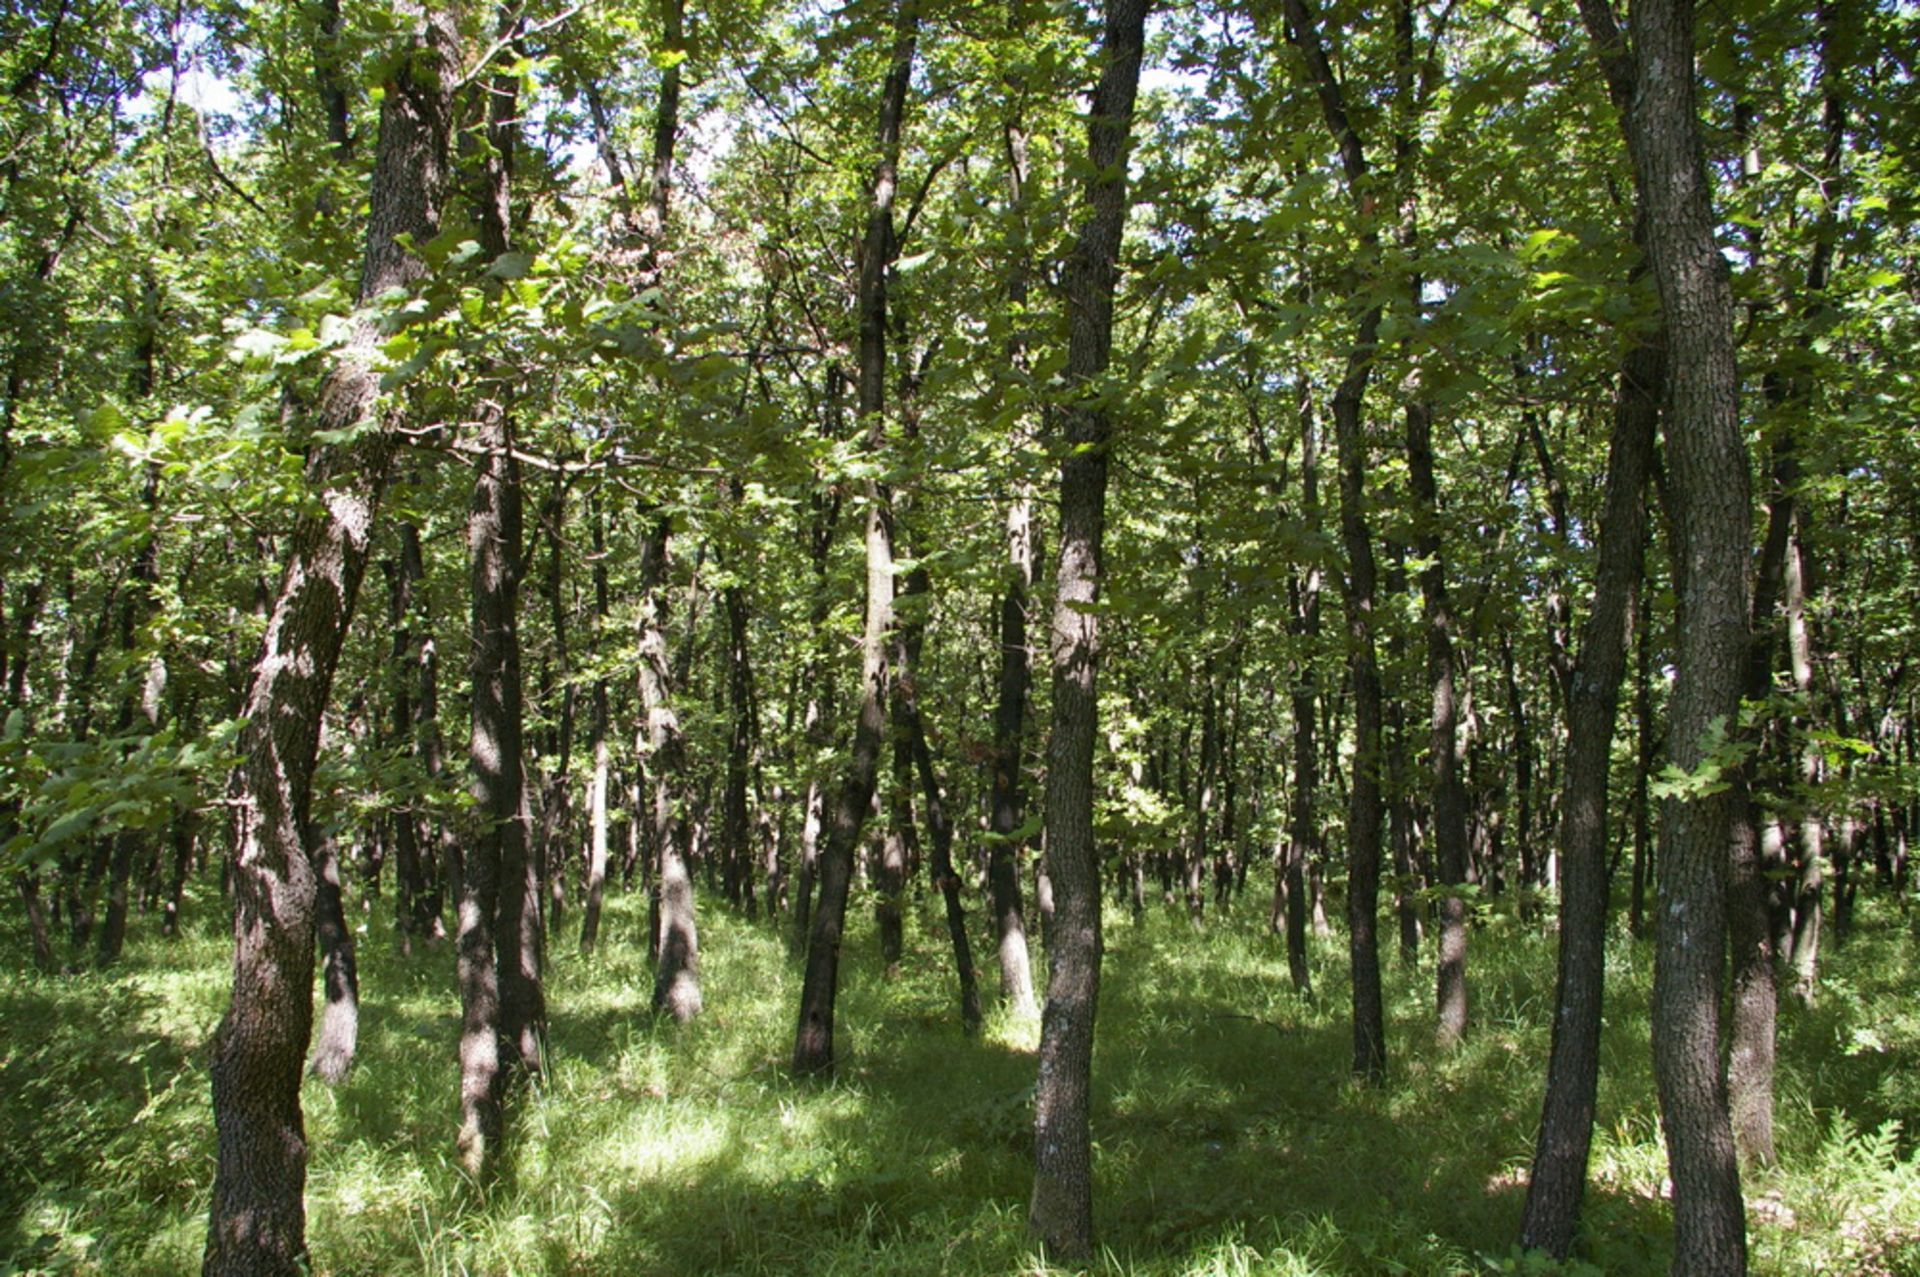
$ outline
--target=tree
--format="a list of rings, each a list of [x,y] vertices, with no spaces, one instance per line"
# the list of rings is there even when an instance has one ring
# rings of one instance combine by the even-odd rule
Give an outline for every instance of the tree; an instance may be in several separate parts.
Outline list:
[[[1069,324],[1060,478],[1060,544],[1050,640],[1053,715],[1049,739],[1045,822],[1048,871],[1055,895],[1035,1102],[1035,1174],[1029,1213],[1029,1229],[1051,1252],[1074,1259],[1092,1252],[1092,1153],[1088,1112],[1101,957],[1101,890],[1093,821],[1102,548],[1115,390],[1108,382],[1120,249],[1128,210],[1127,155],[1143,51],[1147,0],[1109,0],[1105,6],[1100,77],[1089,107],[1086,215],[1068,265],[1066,296]]]
[[[311,411],[313,434],[349,436],[351,443],[315,448],[306,470],[321,507],[297,525],[247,697],[247,715],[234,782],[234,994],[214,1041],[211,1070],[218,1151],[204,1270],[210,1274],[296,1273],[304,1268],[305,1141],[298,1090],[311,1028],[314,906],[312,780],[323,710],[367,558],[375,501],[393,441],[373,418],[379,394],[372,354],[382,338],[372,314],[357,321],[352,338],[322,383]],[[419,281],[423,265],[406,244],[423,244],[437,233],[447,176],[451,85],[457,77],[458,36],[449,15],[403,9],[411,20],[407,56],[397,60],[385,89],[370,197],[369,230],[358,295],[364,307]]]

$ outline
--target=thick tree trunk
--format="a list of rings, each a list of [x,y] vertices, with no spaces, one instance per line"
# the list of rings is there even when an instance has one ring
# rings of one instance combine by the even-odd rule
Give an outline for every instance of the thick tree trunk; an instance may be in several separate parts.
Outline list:
[[[1101,962],[1101,903],[1099,861],[1093,826],[1100,598],[1109,446],[1114,425],[1104,395],[1092,391],[1110,364],[1120,249],[1128,210],[1127,159],[1149,0],[1107,0],[1099,79],[1088,116],[1087,217],[1067,264],[1065,293],[1069,327],[1064,424],[1060,485],[1061,541],[1050,642],[1053,709],[1045,806],[1046,856],[1054,900],[1035,1107],[1035,1175],[1029,1211],[1030,1230],[1054,1255],[1077,1260],[1093,1253],[1092,1156],[1089,1116],[1092,1054]]]
[[[514,451],[513,422],[503,405],[512,396],[502,368],[494,396],[479,412],[479,445],[483,452],[468,527],[473,579],[473,718],[470,754],[482,826],[472,854],[498,858],[497,898],[493,929],[499,996],[500,1065],[507,1081],[542,1072],[545,1049],[546,1015],[543,979],[544,915],[539,850],[533,843],[524,735],[524,677],[519,636],[519,601],[524,575],[524,488]],[[487,91],[488,143],[479,195],[480,239],[483,251],[495,260],[510,250],[511,181],[518,140],[517,77],[497,73]],[[520,18],[502,10],[501,38],[517,37]]]
[[[1671,513],[1676,529],[1678,604],[1677,671],[1669,711],[1668,759],[1699,785],[1662,803],[1653,1011],[1654,1062],[1674,1191],[1675,1271],[1701,1275],[1745,1273],[1746,1250],[1742,1199],[1720,1057],[1721,985],[1727,945],[1726,891],[1731,830],[1729,796],[1707,782],[1736,762],[1715,762],[1716,742],[1734,739],[1748,638],[1749,472],[1741,427],[1728,268],[1715,243],[1709,179],[1704,165],[1694,86],[1694,13],[1689,0],[1636,0],[1631,14],[1635,85],[1628,122],[1630,145],[1647,220],[1649,256],[1669,336],[1670,368],[1665,420]]]
[[[322,715],[366,560],[374,503],[391,446],[382,429],[337,449],[321,447],[308,464],[319,507],[299,520],[250,688],[233,787],[235,964],[232,1000],[213,1041],[211,1068],[218,1155],[203,1270],[210,1275],[292,1274],[305,1271],[304,1203],[305,1143],[298,1091],[311,1028],[315,885],[311,862],[310,791]],[[371,187],[368,244],[359,295],[364,303],[419,279],[422,264],[402,247],[403,236],[424,244],[437,233],[451,118],[447,87],[457,78],[457,36],[450,15],[403,9],[416,23],[419,55],[397,59],[382,102],[380,136]],[[347,433],[363,425],[379,391],[373,360],[381,336],[371,322],[360,323],[322,387],[312,416],[319,431]]]

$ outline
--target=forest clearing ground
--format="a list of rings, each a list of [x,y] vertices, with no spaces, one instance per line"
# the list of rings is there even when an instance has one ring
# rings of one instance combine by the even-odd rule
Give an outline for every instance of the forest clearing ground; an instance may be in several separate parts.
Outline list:
[[[932,902],[923,901],[904,976],[883,979],[861,913],[841,996],[845,1063],[831,1082],[795,1082],[783,1067],[799,979],[776,932],[710,908],[702,926],[707,1013],[684,1029],[651,1019],[636,897],[611,906],[607,941],[591,960],[553,941],[553,1064],[546,1082],[514,1108],[504,1177],[483,1195],[462,1179],[455,1160],[457,1008],[448,949],[400,957],[377,921],[363,935],[361,1061],[342,1088],[306,1085],[309,1229],[316,1273],[1050,1273],[1026,1240],[1034,1026],[993,1014],[978,1041],[961,1035]],[[1475,939],[1473,1029],[1465,1049],[1443,1057],[1431,1049],[1430,973],[1387,961],[1391,1080],[1372,1091],[1348,1083],[1343,946],[1319,944],[1316,1002],[1292,994],[1280,945],[1247,909],[1195,932],[1174,913],[1111,914],[1097,1050],[1094,1120],[1102,1274],[1535,1273],[1512,1250],[1542,1082],[1552,991],[1551,939],[1502,915],[1484,919]],[[26,974],[25,938],[10,921],[0,977],[0,1272],[187,1273],[198,1267],[213,1162],[204,1055],[230,975],[217,901],[201,901],[189,935],[169,944],[143,928],[113,973]],[[1782,1009],[1779,1168],[1746,1181],[1756,1272],[1920,1273],[1920,1160],[1901,1118],[1920,1109],[1920,1012],[1910,995],[1915,939],[1909,921],[1876,900],[1828,966],[1813,1010]],[[1585,1262],[1604,1273],[1664,1272],[1670,1234],[1646,1043],[1650,955],[1615,933]]]

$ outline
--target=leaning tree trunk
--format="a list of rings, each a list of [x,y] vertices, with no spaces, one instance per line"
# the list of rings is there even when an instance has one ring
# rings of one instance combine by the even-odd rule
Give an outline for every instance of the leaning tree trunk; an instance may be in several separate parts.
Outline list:
[[[1088,116],[1087,217],[1067,264],[1065,292],[1069,335],[1060,481],[1061,539],[1050,644],[1053,712],[1045,805],[1046,861],[1055,904],[1047,945],[1048,974],[1035,1099],[1035,1173],[1029,1211],[1029,1229],[1050,1251],[1068,1259],[1086,1258],[1093,1250],[1092,1156],[1089,1120],[1092,1054],[1101,962],[1101,890],[1093,821],[1100,599],[1108,464],[1113,422],[1105,394],[1093,391],[1110,364],[1120,249],[1130,200],[1125,174],[1149,0],[1107,0],[1099,79]]]
[[[304,1222],[305,1137],[298,1091],[311,1028],[315,884],[311,864],[310,794],[322,715],[366,561],[375,501],[391,448],[388,431],[377,428],[340,447],[318,446],[311,455],[307,473],[319,501],[297,524],[249,692],[232,797],[235,961],[232,1000],[212,1043],[211,1071],[217,1145],[204,1273],[246,1275],[305,1272]],[[450,14],[403,7],[416,20],[416,55],[397,59],[382,102],[379,141],[371,187],[368,242],[359,296],[363,304],[418,281],[423,265],[402,244],[429,242],[438,231],[451,125],[449,86],[457,79],[458,39]],[[311,416],[318,435],[356,433],[367,422],[378,394],[377,349],[384,336],[370,318],[359,322],[322,386]]]
[[[1629,346],[1619,375],[1592,606],[1568,687],[1568,739],[1559,833],[1561,906],[1558,984],[1546,1092],[1522,1222],[1521,1245],[1565,1259],[1578,1232],[1590,1150],[1598,1082],[1608,898],[1606,859],[1609,766],[1621,684],[1625,676],[1645,532],[1645,495],[1665,374],[1663,349],[1656,333]]]

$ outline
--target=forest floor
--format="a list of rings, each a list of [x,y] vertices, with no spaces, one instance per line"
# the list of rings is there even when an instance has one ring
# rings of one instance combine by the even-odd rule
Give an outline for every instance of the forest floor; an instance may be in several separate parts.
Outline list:
[[[841,1070],[832,1081],[794,1081],[785,1069],[799,978],[779,933],[707,904],[701,932],[707,1014],[683,1029],[652,1019],[638,899],[615,901],[601,952],[577,956],[573,915],[551,950],[552,1061],[546,1079],[513,1109],[505,1175],[483,1193],[455,1165],[458,1008],[449,946],[401,957],[383,920],[362,933],[360,1063],[337,1091],[308,1080],[309,1233],[314,1271],[325,1274],[1051,1274],[1024,1234],[1036,1025],[993,1016],[977,1040],[959,1031],[943,936],[926,905],[903,974],[882,975],[868,926],[854,925],[840,1001]],[[1552,935],[1497,915],[1475,929],[1471,962],[1474,1025],[1467,1046],[1445,1057],[1431,1045],[1430,971],[1387,959],[1391,1081],[1371,1091],[1349,1084],[1344,943],[1318,940],[1313,1001],[1290,990],[1282,951],[1252,903],[1198,932],[1173,912],[1111,913],[1095,1066],[1096,1216],[1103,1274],[1662,1273],[1668,1265],[1670,1226],[1647,1049],[1650,949],[1616,932],[1609,946],[1609,1010],[1584,1264],[1555,1267],[1519,1258],[1513,1246],[1547,1058],[1554,964]],[[186,1273],[198,1270],[213,1166],[205,1048],[225,1003],[230,969],[220,901],[192,902],[193,932],[169,943],[142,917],[123,963],[111,972],[33,976],[17,918],[0,923],[0,1272]],[[1782,1006],[1777,1112],[1781,1166],[1746,1179],[1756,1273],[1920,1273],[1920,1157],[1902,1120],[1920,1112],[1920,1026],[1914,922],[1876,900],[1825,966],[1816,1007]]]

